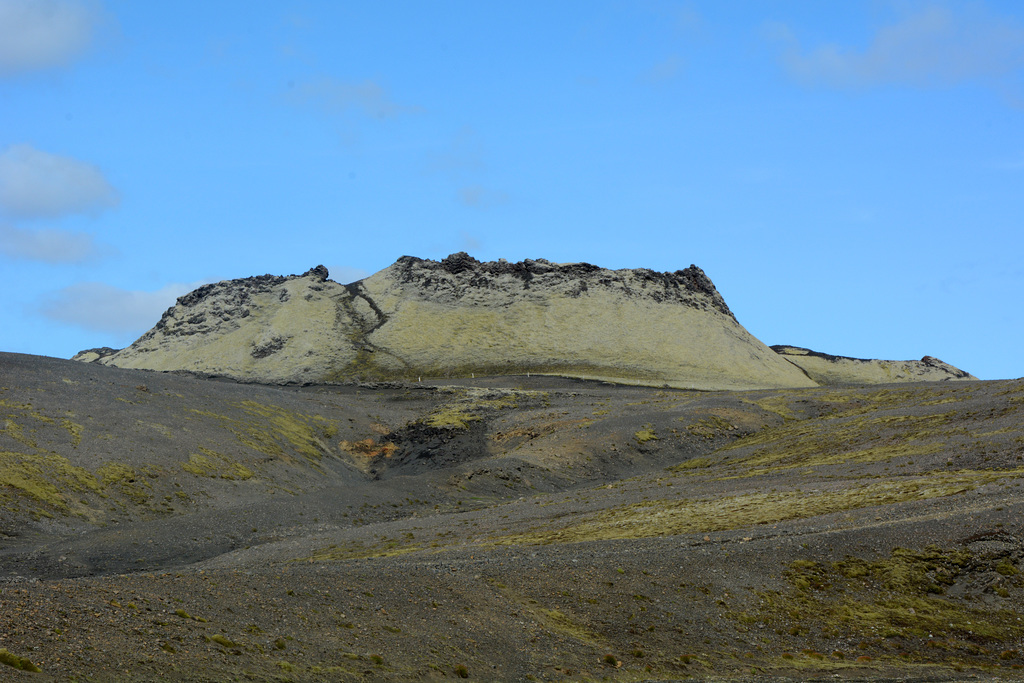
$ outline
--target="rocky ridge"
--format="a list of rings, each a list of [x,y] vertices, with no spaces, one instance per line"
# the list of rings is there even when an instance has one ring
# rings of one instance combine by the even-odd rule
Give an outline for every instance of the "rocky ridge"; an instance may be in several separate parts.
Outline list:
[[[194,372],[260,383],[307,384],[339,381],[465,377],[480,375],[546,374],[657,386],[702,389],[746,389],[976,378],[930,356],[920,361],[886,361],[845,358],[788,346],[769,348],[741,326],[708,276],[695,265],[673,272],[632,269],[610,270],[587,263],[555,263],[545,260],[481,262],[462,251],[439,261],[406,256],[366,279],[344,285],[332,281],[324,265],[293,276],[262,275],[205,285],[179,298],[154,327],[126,349],[89,349],[73,359],[125,368]]]
[[[805,374],[784,361],[740,325],[706,274],[695,266],[667,274],[644,269],[609,270],[585,263],[558,264],[543,260],[481,262],[462,252],[438,261],[405,256],[386,269],[347,286],[331,281],[323,265],[297,276],[258,276],[206,285],[180,298],[151,330],[126,349],[107,355],[89,351],[75,357],[117,367],[215,374],[246,381],[273,383],[309,383],[363,379],[408,379],[533,373],[699,389],[740,389],[814,385]]]
[[[973,375],[931,356],[924,356],[920,361],[908,360],[903,361],[889,360],[863,359],[832,355],[794,346],[777,345],[770,348],[806,373],[808,377],[820,385],[863,384],[877,384],[902,382],[977,380]]]

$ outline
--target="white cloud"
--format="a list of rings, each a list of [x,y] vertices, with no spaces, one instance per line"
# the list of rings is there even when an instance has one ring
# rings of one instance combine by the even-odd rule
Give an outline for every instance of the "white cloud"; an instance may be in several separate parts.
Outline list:
[[[10,258],[38,261],[49,263],[82,263],[101,257],[106,249],[99,248],[95,242],[93,235],[54,229],[30,230],[22,229],[12,226],[0,224],[0,253]]]
[[[0,154],[0,208],[11,215],[22,217],[54,217],[71,213],[93,213],[119,204],[119,194],[108,182],[97,166],[68,157],[56,155],[38,150],[28,144],[17,144],[9,147]]]
[[[85,282],[69,286],[53,293],[41,308],[42,314],[51,319],[91,330],[104,332],[141,334],[156,324],[166,309],[174,305],[177,298],[191,291],[205,282],[187,284],[173,283],[153,292],[121,289],[104,283]]]
[[[83,3],[75,0],[0,0],[0,74],[10,74],[65,65],[89,46],[97,20],[97,14]]]
[[[337,115],[352,109],[360,109],[369,116],[379,119],[389,118],[402,114],[420,112],[419,107],[396,104],[381,85],[373,81],[368,80],[358,83],[349,83],[340,81],[331,77],[322,77],[314,80],[296,84],[289,95],[293,102],[311,105],[330,115]]]
[[[867,47],[861,51],[832,44],[820,46],[809,52],[804,52],[790,29],[780,23],[768,28],[773,37],[788,45],[782,57],[784,65],[793,76],[807,83],[820,83],[840,87],[856,87],[892,83],[908,85],[946,85],[977,78],[1000,76],[1024,66],[1024,28],[1009,18],[991,16],[975,6],[959,14],[938,6],[932,6],[878,30]]]

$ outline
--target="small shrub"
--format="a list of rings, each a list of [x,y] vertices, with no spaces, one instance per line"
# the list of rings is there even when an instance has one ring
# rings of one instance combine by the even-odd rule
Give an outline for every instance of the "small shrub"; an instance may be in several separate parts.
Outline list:
[[[616,658],[614,654],[608,653],[602,658],[602,662],[607,666],[615,667],[616,668],[621,667],[621,661]]]
[[[457,676],[464,679],[469,677],[469,672],[467,666],[460,664],[455,667],[454,671]]]

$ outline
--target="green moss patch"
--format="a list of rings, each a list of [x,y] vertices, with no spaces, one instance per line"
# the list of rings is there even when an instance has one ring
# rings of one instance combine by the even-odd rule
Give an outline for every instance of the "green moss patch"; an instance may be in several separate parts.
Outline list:
[[[360,541],[352,541],[341,544],[333,544],[317,551],[309,556],[294,561],[318,562],[339,561],[345,560],[396,556],[414,552],[421,549],[420,545],[412,542],[408,539],[385,539],[377,543],[368,545]]]
[[[754,493],[708,500],[655,500],[610,508],[558,529],[542,528],[525,533],[493,538],[492,542],[501,545],[568,543],[612,539],[629,539],[726,530],[812,517],[854,509],[957,495],[989,482],[1020,476],[1024,471],[964,471],[953,473],[941,472],[860,486],[851,486],[838,491]]]
[[[710,458],[702,457],[692,458],[683,462],[668,468],[667,471],[674,472],[683,472],[700,470],[708,467],[712,465],[712,461]]]
[[[71,438],[72,447],[76,448],[80,445],[84,428],[82,425],[74,422],[68,418],[61,418],[61,426],[67,431]]]
[[[194,414],[216,420],[235,436],[241,444],[255,451],[290,463],[296,454],[311,464],[317,464],[329,448],[324,441],[328,434],[337,433],[337,424],[320,416],[311,416],[276,406],[246,400],[233,405],[243,412],[243,417],[232,417],[204,410],[188,409]],[[197,465],[198,469],[205,470],[205,465]]]
[[[110,462],[97,469],[96,473],[100,478],[104,487],[115,490],[134,504],[141,505],[148,503],[152,496],[151,486],[145,474],[138,472],[132,467],[122,463]]]
[[[83,468],[72,465],[68,459],[55,453],[38,453],[34,454],[6,451],[0,451],[0,498],[6,493],[27,497],[36,503],[44,507],[66,512],[72,504],[71,493],[90,491],[99,492],[100,487],[95,477]]]
[[[43,670],[33,663],[27,658],[17,656],[4,648],[0,648],[0,663],[4,664],[19,670],[35,673],[39,673]]]
[[[600,635],[588,627],[584,623],[561,608],[557,607],[551,608],[545,607],[536,600],[523,597],[500,583],[492,581],[494,588],[506,599],[515,604],[543,627],[548,630],[589,645],[602,645],[605,641]]]
[[[692,435],[708,439],[715,438],[724,432],[733,431],[736,427],[727,420],[717,415],[711,415],[688,425],[686,429]]]
[[[650,441],[658,440],[658,436],[652,426],[648,424],[634,434],[634,437],[639,445],[642,445]]]
[[[543,396],[542,392],[514,390],[491,390],[460,389],[452,391],[456,394],[455,400],[446,403],[433,410],[418,422],[431,427],[456,430],[466,430],[471,423],[482,420],[486,414],[502,410],[516,408],[521,399],[529,399]]]
[[[569,616],[559,609],[550,609],[538,608],[531,611],[536,619],[548,629],[582,642],[590,644],[600,644],[603,639],[597,634],[575,619]]]
[[[976,557],[964,549],[946,549],[930,546],[921,550],[894,549],[889,556],[871,560],[849,557],[840,562],[824,563],[805,561],[791,564],[784,573],[789,590],[762,593],[756,620],[777,630],[798,635],[818,633],[831,638],[869,640],[878,638],[901,639],[900,646],[903,650],[926,649],[929,658],[942,658],[961,651],[978,652],[1005,644],[1016,644],[1024,635],[1024,626],[1015,610],[985,604],[977,595],[962,588],[977,585],[979,580],[997,571],[997,560]],[[1019,582],[1014,582],[1013,591],[1020,592]],[[954,591],[961,597],[949,597]]]
[[[234,648],[239,647],[238,643],[232,641],[224,635],[220,634],[216,634],[209,637],[210,641],[222,646],[226,648]]]
[[[191,454],[188,462],[182,464],[182,469],[197,476],[233,480],[246,480],[254,477],[254,472],[248,468],[227,456],[207,448],[200,447],[201,454]]]
[[[744,449],[751,452],[731,460],[730,464],[750,468],[747,472],[750,476],[797,467],[810,467],[851,463],[871,463],[895,458],[920,456],[940,452],[947,444],[940,429],[952,421],[952,414],[946,413],[938,415],[829,418],[786,423],[778,427],[768,428],[723,447],[719,452],[726,453]]]

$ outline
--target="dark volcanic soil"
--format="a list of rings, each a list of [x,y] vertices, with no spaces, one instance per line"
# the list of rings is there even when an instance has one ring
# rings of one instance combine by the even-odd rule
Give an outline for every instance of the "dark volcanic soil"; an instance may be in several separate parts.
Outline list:
[[[417,384],[269,387],[0,353],[0,680],[109,681],[300,681],[445,679],[498,680],[860,679],[943,680],[1018,678],[1024,669],[1022,482],[1024,459],[1024,380],[749,392],[686,392],[539,377],[502,377]]]

